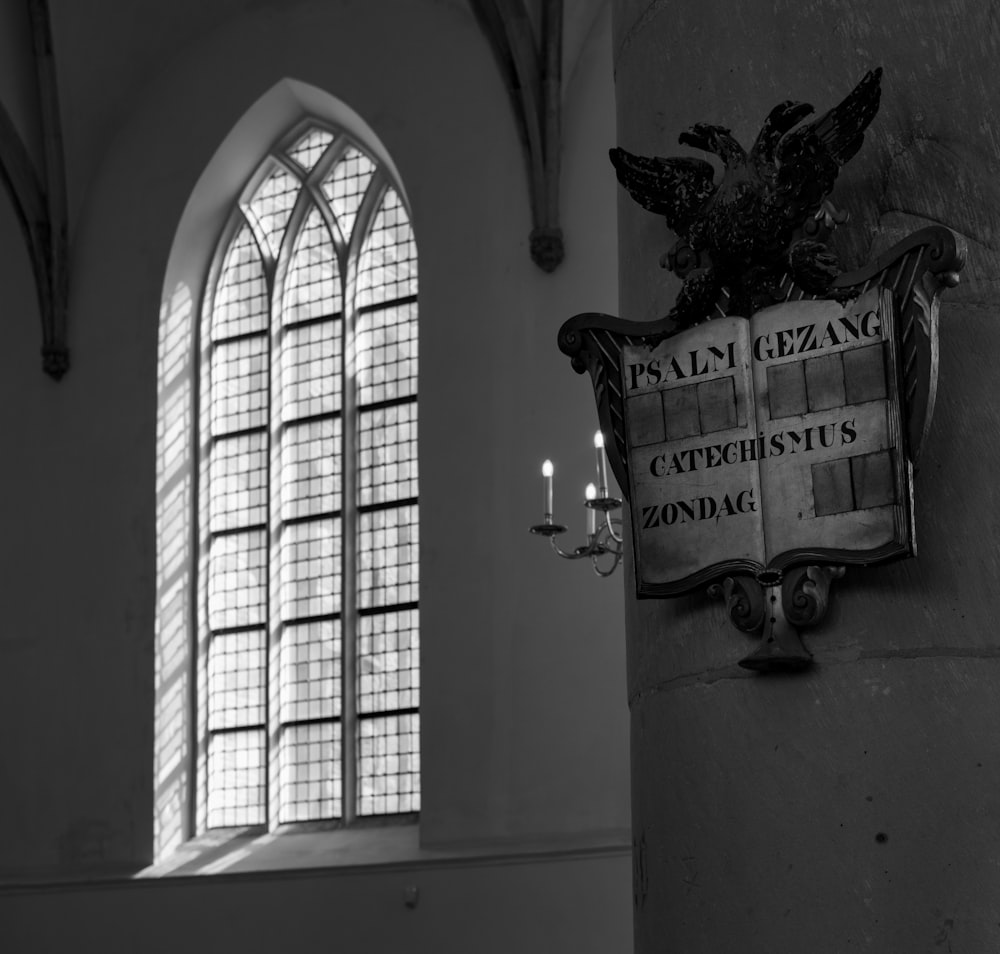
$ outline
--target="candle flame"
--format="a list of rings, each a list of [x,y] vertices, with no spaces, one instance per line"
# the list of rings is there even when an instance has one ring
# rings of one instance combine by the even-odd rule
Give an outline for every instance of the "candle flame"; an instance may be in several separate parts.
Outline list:
[[[602,431],[598,430],[594,436],[594,444],[595,448],[604,448],[604,439]]]
[[[545,460],[542,465],[542,475],[545,477],[550,477],[553,475],[554,469],[552,462],[549,460]]]
[[[595,485],[592,483],[587,483],[585,490],[585,496],[586,500],[594,500],[596,497],[596,493],[597,493]]]

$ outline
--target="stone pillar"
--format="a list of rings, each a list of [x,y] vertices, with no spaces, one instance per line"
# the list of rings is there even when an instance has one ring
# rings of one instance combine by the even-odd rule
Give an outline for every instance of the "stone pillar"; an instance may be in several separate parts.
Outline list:
[[[804,634],[816,664],[805,674],[761,676],[735,666],[754,644],[729,624],[721,605],[703,597],[638,601],[626,566],[629,699],[631,709],[636,951],[675,954],[830,954],[949,951],[976,954],[1000,950],[1000,489],[1000,318],[994,296],[1000,295],[1000,20],[982,0],[805,2],[614,0],[618,145],[645,155],[685,154],[676,135],[696,120],[728,125],[748,148],[769,108],[785,98],[810,101],[821,111],[837,103],[873,66],[884,66],[882,107],[859,154],[838,180],[834,201],[852,216],[836,241],[848,267],[855,268],[908,233],[933,222],[965,235],[970,253],[960,286],[943,297],[938,408],[915,475],[918,558],[880,567],[851,569],[834,585],[833,610],[819,629]],[[673,240],[663,224],[620,192],[620,314],[628,319],[657,319],[669,309],[678,285],[657,263]]]

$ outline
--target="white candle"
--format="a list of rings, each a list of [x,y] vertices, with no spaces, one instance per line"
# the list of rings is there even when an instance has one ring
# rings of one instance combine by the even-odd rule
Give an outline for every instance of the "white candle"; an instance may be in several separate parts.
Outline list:
[[[553,463],[549,460],[545,460],[542,466],[542,470],[544,490],[544,512],[545,522],[552,523],[553,505]]]
[[[606,456],[604,450],[604,439],[602,431],[598,430],[594,436],[594,445],[596,452],[599,496],[605,499],[608,495],[608,484],[606,462]]]
[[[586,507],[587,517],[587,533],[588,537],[593,537],[596,532],[596,511],[591,507]],[[585,497],[587,501],[593,501],[596,497],[596,489],[594,483],[587,483],[585,490]]]

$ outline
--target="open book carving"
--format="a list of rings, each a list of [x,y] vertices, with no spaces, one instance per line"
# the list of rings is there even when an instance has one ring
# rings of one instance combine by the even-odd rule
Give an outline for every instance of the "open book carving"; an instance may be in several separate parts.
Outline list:
[[[632,523],[641,594],[669,596],[684,592],[722,573],[754,573],[822,559],[842,562],[856,554],[870,560],[910,554],[912,542],[909,502],[910,470],[904,452],[896,376],[886,372],[897,366],[892,293],[873,288],[844,307],[834,301],[803,301],[761,310],[750,321],[737,317],[710,321],[657,345],[625,345],[621,354]]]
[[[938,304],[942,289],[957,283],[965,255],[961,239],[946,228],[932,227],[913,234],[865,269],[840,275],[826,297],[811,296],[785,278],[778,302],[747,317],[727,316],[724,296],[713,319],[673,334],[669,322],[632,322],[596,313],[574,316],[560,329],[559,344],[578,371],[590,371],[612,469],[629,503],[637,594],[642,597],[675,597],[726,578],[750,577],[764,585],[779,584],[793,568],[872,564],[914,555],[916,549],[912,502],[912,466],[931,418],[936,390]]]

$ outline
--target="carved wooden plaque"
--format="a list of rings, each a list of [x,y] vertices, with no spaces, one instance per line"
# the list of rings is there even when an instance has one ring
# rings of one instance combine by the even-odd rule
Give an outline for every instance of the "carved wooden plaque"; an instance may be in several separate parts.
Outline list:
[[[729,576],[779,580],[792,567],[874,563],[908,556],[916,552],[912,514],[912,463],[930,419],[936,384],[938,299],[943,288],[956,282],[964,250],[950,231],[934,227],[914,234],[868,268],[841,276],[828,298],[811,296],[787,281],[782,300],[747,317],[726,315],[723,301],[717,317],[676,334],[664,322],[637,323],[597,314],[575,316],[560,331],[560,348],[591,373],[612,469],[629,501],[637,594],[648,597],[676,596]]]
[[[670,596],[726,572],[783,569],[804,549],[814,562],[820,549],[836,561],[849,549],[882,558],[911,553],[910,470],[903,447],[892,296],[873,288],[854,301],[797,301],[764,309],[749,319],[732,317],[711,321],[656,344],[625,345],[621,354],[633,537],[638,589],[644,595]]]

